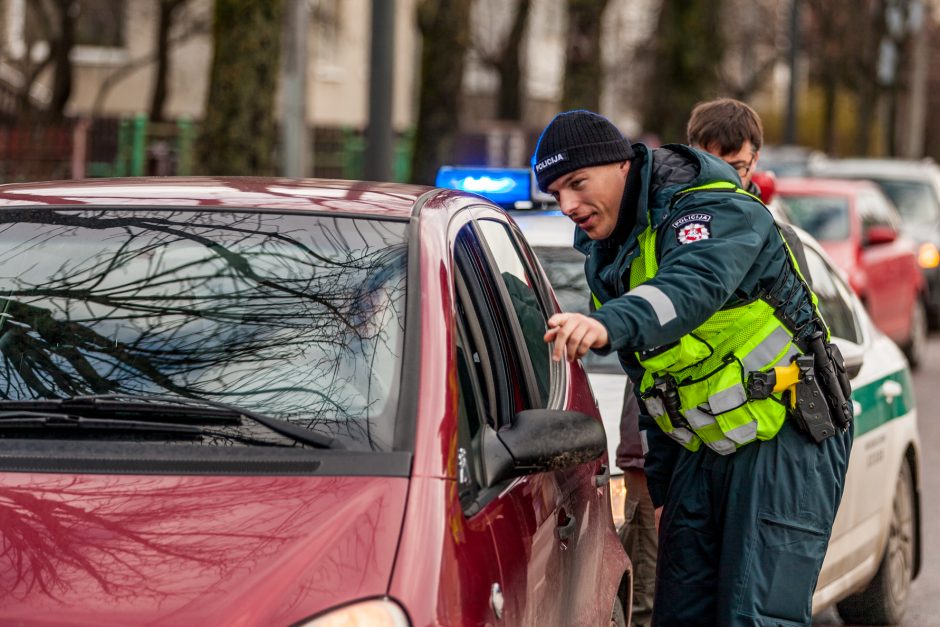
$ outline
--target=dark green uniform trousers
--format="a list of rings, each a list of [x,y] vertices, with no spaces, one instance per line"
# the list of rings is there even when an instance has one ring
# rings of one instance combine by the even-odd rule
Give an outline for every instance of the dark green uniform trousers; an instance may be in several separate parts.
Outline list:
[[[811,601],[842,493],[853,437],[852,429],[833,436],[818,445],[799,432],[788,419],[777,436],[768,442],[753,442],[724,457],[704,447],[695,454],[683,449],[673,473],[661,521],[653,625],[668,626],[808,625],[811,620]]]

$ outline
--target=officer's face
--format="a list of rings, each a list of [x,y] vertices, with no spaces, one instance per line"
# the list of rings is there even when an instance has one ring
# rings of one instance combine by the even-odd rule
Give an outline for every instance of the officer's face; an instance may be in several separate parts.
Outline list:
[[[548,190],[558,202],[563,213],[567,216],[593,240],[602,240],[610,236],[616,226],[630,161],[614,163],[580,169],[558,178],[549,185]]]
[[[750,183],[753,173],[759,158],[759,151],[755,150],[754,146],[750,140],[745,140],[741,147],[738,151],[723,154],[715,147],[706,147],[706,151],[720,158],[731,166],[737,171],[742,183],[742,188],[746,188]]]

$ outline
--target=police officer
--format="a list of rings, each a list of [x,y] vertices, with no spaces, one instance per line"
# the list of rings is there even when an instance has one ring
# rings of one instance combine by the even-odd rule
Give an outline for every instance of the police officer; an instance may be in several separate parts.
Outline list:
[[[662,508],[653,625],[749,625],[808,624],[811,618],[811,599],[842,493],[852,438],[851,424],[845,426],[845,395],[830,386],[823,393],[833,407],[843,401],[833,429],[816,429],[789,407],[790,391],[756,392],[750,381],[813,352],[828,336],[813,296],[764,205],[741,189],[735,170],[716,157],[682,145],[668,145],[656,150],[627,142],[610,121],[589,111],[570,111],[555,116],[540,136],[533,167],[540,189],[552,194],[576,226],[575,246],[586,255],[585,273],[597,309],[589,315],[562,313],[551,317],[544,340],[553,343],[552,358],[574,360],[592,349],[602,353],[616,351],[642,402],[641,435],[646,445],[645,471],[653,505]],[[827,345],[818,360],[819,373],[832,372],[837,361]]]

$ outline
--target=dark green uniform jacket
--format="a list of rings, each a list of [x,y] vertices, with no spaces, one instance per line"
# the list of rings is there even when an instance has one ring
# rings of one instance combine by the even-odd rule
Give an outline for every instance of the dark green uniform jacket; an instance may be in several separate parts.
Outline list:
[[[770,212],[760,202],[744,194],[720,190],[700,191],[677,195],[681,190],[717,181],[740,182],[735,171],[718,158],[686,146],[668,145],[654,151],[642,144],[633,145],[636,157],[631,164],[617,225],[608,240],[593,241],[577,229],[574,246],[586,255],[585,270],[590,289],[603,305],[591,315],[607,327],[611,350],[616,350],[627,373],[636,382],[643,377],[634,353],[653,349],[676,340],[697,328],[717,311],[763,296],[792,319],[797,338],[804,338],[815,329],[810,298],[793,271],[788,255]],[[657,507],[663,504],[679,445],[662,433],[649,416],[643,415],[639,424],[648,445],[645,465],[651,497]],[[637,237],[650,223],[657,232],[658,273],[644,285],[643,295],[629,294],[629,265],[639,253]],[[650,286],[656,298],[650,300]]]

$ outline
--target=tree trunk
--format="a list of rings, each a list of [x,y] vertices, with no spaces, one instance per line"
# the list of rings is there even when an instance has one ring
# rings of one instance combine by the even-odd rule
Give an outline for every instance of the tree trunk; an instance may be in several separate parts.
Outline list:
[[[437,170],[442,164],[454,162],[455,154],[455,142],[459,127],[458,106],[463,78],[465,53],[469,45],[471,0],[421,0],[417,7],[419,31],[422,35],[421,70],[418,117],[412,158],[411,179],[414,183],[433,184]]]
[[[52,89],[52,94],[47,114],[49,118],[57,120],[62,119],[72,91],[72,67],[70,55],[75,43],[75,23],[78,12],[78,4],[73,0],[57,0],[55,4],[58,21],[58,36],[55,40],[50,42],[50,53],[52,60],[54,75]]]
[[[531,0],[518,0],[512,26],[496,66],[500,83],[498,97],[497,118],[501,120],[518,121],[522,119],[522,104],[523,82],[521,66],[521,49],[523,41],[523,36],[531,6]]]
[[[188,0],[157,0],[159,13],[156,37],[156,58],[157,62],[149,115],[150,121],[163,121],[165,105],[168,94],[168,77],[170,70],[170,34],[176,12]]]
[[[653,70],[645,87],[645,100],[642,108],[644,129],[658,135],[664,143],[686,141],[686,124],[692,109],[697,102],[715,97],[724,49],[721,25],[722,1],[718,0],[703,3],[698,0],[669,0],[663,3],[652,45],[654,57]]]
[[[208,94],[201,134],[197,141],[197,157],[200,169],[206,174],[221,175],[274,175],[276,169],[275,150],[277,137],[275,118],[275,94],[279,72],[281,25],[283,5],[281,0],[215,0],[213,29],[214,49]]]
[[[603,78],[603,71],[601,49],[601,33],[602,19],[608,0],[567,0],[568,22],[565,67],[562,98],[562,110],[585,109],[595,111],[599,110]]]

